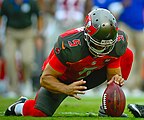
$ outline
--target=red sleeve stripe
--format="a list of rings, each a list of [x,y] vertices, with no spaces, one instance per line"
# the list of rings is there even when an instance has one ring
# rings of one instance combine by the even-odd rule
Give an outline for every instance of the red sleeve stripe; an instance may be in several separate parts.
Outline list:
[[[62,38],[66,36],[74,34],[79,32],[79,31],[75,29],[70,29],[72,30],[69,30],[66,32],[60,35]]]
[[[65,67],[59,60],[55,54],[53,54],[53,55],[49,61],[50,66],[55,70],[61,73],[64,73],[66,69],[66,65]]]

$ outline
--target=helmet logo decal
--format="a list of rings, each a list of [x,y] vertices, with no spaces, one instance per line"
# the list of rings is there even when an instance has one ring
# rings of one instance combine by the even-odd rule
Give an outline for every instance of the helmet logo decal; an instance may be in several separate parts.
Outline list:
[[[105,59],[104,63],[108,63],[111,59]]]
[[[117,41],[122,41],[120,40],[124,41],[124,36],[122,35],[118,35],[118,37]]]
[[[96,63],[96,61],[94,61],[90,64],[93,65],[97,64]]]
[[[57,54],[59,54],[61,50],[61,49],[57,47],[58,48],[55,48],[56,55]]]
[[[68,43],[70,47],[74,47],[80,45],[81,45],[81,43],[79,39],[76,39],[72,40],[72,42],[70,41],[68,41]]]
[[[100,26],[97,28],[96,29],[93,25],[92,27],[92,21],[90,16],[88,16],[90,15],[86,16],[86,22],[85,20],[86,25],[85,23],[85,29],[88,34],[92,36],[93,35],[95,34]]]

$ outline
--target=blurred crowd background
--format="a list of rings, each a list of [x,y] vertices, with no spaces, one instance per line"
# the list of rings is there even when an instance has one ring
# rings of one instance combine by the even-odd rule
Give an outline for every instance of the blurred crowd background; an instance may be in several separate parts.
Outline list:
[[[144,32],[144,0],[0,0],[0,96],[12,98],[18,96],[23,95],[28,97],[33,95],[40,87],[39,80],[41,73],[41,69],[43,62],[48,56],[56,41],[59,34],[65,32],[66,30],[83,26],[83,22],[85,17],[92,9],[101,8],[105,8],[111,11],[117,19],[120,29],[124,30],[128,35],[128,46],[133,50],[134,54],[134,62],[131,73],[128,79],[125,83],[124,89],[125,89],[127,94],[139,96],[144,92]],[[102,85],[95,90],[92,91],[93,93],[98,92],[102,92]]]

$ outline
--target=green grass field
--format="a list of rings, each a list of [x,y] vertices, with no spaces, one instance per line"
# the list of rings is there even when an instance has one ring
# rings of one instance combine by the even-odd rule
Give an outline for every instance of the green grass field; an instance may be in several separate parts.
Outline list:
[[[3,116],[4,112],[8,106],[16,100],[17,99],[8,99],[0,97],[0,120],[114,120],[140,120],[143,118],[134,118],[132,114],[125,108],[125,113],[128,114],[129,117],[127,118],[120,118],[107,117],[101,118],[103,117],[98,117],[97,115],[99,108],[100,103],[101,105],[101,98],[99,97],[82,97],[82,99],[81,100],[77,100],[73,98],[69,97],[63,101],[63,102],[59,108],[58,108],[53,117],[41,118],[28,117],[24,117],[20,116],[21,117],[13,116]],[[144,97],[142,98],[127,98],[127,104],[132,103],[137,103],[144,104]]]

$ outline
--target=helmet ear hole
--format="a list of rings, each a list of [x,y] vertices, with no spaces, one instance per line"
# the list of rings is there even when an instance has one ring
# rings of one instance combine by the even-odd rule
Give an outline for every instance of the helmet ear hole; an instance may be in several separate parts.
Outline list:
[[[105,25],[106,24],[102,24],[103,28]]]

